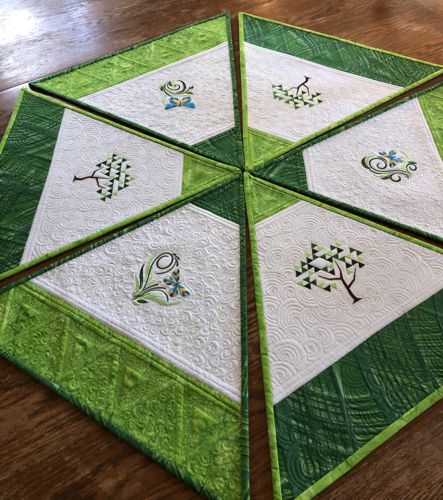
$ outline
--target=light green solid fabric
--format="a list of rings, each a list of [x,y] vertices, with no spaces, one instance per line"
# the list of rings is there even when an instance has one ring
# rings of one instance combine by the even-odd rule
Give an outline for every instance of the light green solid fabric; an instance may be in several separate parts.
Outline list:
[[[221,15],[212,19],[199,22],[154,39],[126,49],[120,52],[106,56],[102,58],[67,70],[56,75],[47,77],[35,82],[34,87],[48,90],[77,99],[99,91],[122,82],[214,47],[226,41],[227,37],[225,16]]]

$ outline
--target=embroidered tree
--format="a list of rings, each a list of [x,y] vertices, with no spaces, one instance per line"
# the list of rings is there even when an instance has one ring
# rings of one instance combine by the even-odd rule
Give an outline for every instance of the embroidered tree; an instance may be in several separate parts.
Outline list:
[[[112,154],[104,161],[96,165],[97,168],[89,175],[81,177],[74,175],[73,182],[89,179],[93,179],[99,188],[97,191],[100,195],[101,200],[105,201],[110,199],[123,189],[127,187],[130,182],[135,179],[127,172],[131,167],[125,158],[123,158],[116,154]]]
[[[358,269],[364,267],[362,252],[356,249],[347,246],[339,242],[325,247],[311,242],[311,251],[306,254],[306,260],[295,265],[295,272],[298,279],[297,284],[310,289],[315,286],[323,290],[331,292],[333,289],[337,289],[337,282],[340,282],[355,303],[362,299],[354,294],[351,289],[356,279]]]

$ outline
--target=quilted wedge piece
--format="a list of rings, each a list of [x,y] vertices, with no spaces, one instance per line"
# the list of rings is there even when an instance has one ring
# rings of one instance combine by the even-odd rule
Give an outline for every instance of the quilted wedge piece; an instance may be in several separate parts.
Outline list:
[[[412,88],[442,73],[440,66],[416,60],[358,44],[335,37],[246,14],[239,14],[240,46],[243,105],[243,124],[246,164],[250,167],[290,149],[294,144],[298,144],[391,98],[407,89]]]

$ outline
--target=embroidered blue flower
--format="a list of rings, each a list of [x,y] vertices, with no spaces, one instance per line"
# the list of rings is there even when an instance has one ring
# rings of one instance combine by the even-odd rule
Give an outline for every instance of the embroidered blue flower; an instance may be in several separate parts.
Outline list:
[[[190,296],[190,292],[180,281],[180,269],[175,269],[177,270],[173,271],[171,276],[167,276],[162,280],[166,285],[170,286],[169,295],[172,299],[178,296],[185,297]]]
[[[380,151],[379,154],[388,160],[389,167],[394,167],[399,163],[403,162],[402,157],[398,156],[398,151],[394,149],[387,152],[388,151]]]

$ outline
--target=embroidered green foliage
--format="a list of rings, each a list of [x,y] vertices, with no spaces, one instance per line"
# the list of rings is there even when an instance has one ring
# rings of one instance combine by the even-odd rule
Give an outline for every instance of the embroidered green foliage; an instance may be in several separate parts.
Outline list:
[[[401,152],[395,149],[387,151],[380,151],[378,154],[365,156],[361,161],[362,165],[375,175],[384,180],[389,179],[395,182],[400,182],[403,177],[410,178],[413,172],[417,170],[416,162],[410,160],[407,154]]]
[[[69,398],[125,439],[138,447],[180,477],[185,479],[205,495],[229,499],[240,499],[240,463],[241,459],[240,438],[240,405],[168,363],[133,341],[121,335],[61,300],[31,284],[25,284],[0,295],[0,350],[7,357],[20,361],[24,367],[38,374],[53,388]]]
[[[342,464],[385,429],[399,419],[442,385],[443,381],[443,345],[441,341],[443,318],[443,292],[439,292],[385,327],[300,388],[274,406],[282,495],[283,499],[293,499],[332,470]],[[306,498],[313,496],[307,493]]]
[[[173,305],[179,303],[182,299],[191,295],[190,290],[184,286],[180,279],[179,258],[176,254],[168,252],[163,252],[155,257],[151,258],[143,265],[135,279],[135,283],[136,287],[132,297],[133,304],[144,304],[150,301],[156,302],[162,305]]]
[[[357,269],[364,267],[362,252],[356,249],[346,246],[338,241],[334,245],[330,245],[325,247],[316,243],[311,243],[311,251],[306,254],[306,260],[295,264],[295,274],[298,279],[296,283],[301,286],[310,289],[314,286],[329,292],[333,289],[337,288],[335,281],[340,281],[352,299],[354,304],[362,298],[355,296],[351,289],[357,275]],[[345,275],[352,276],[349,282]]]

